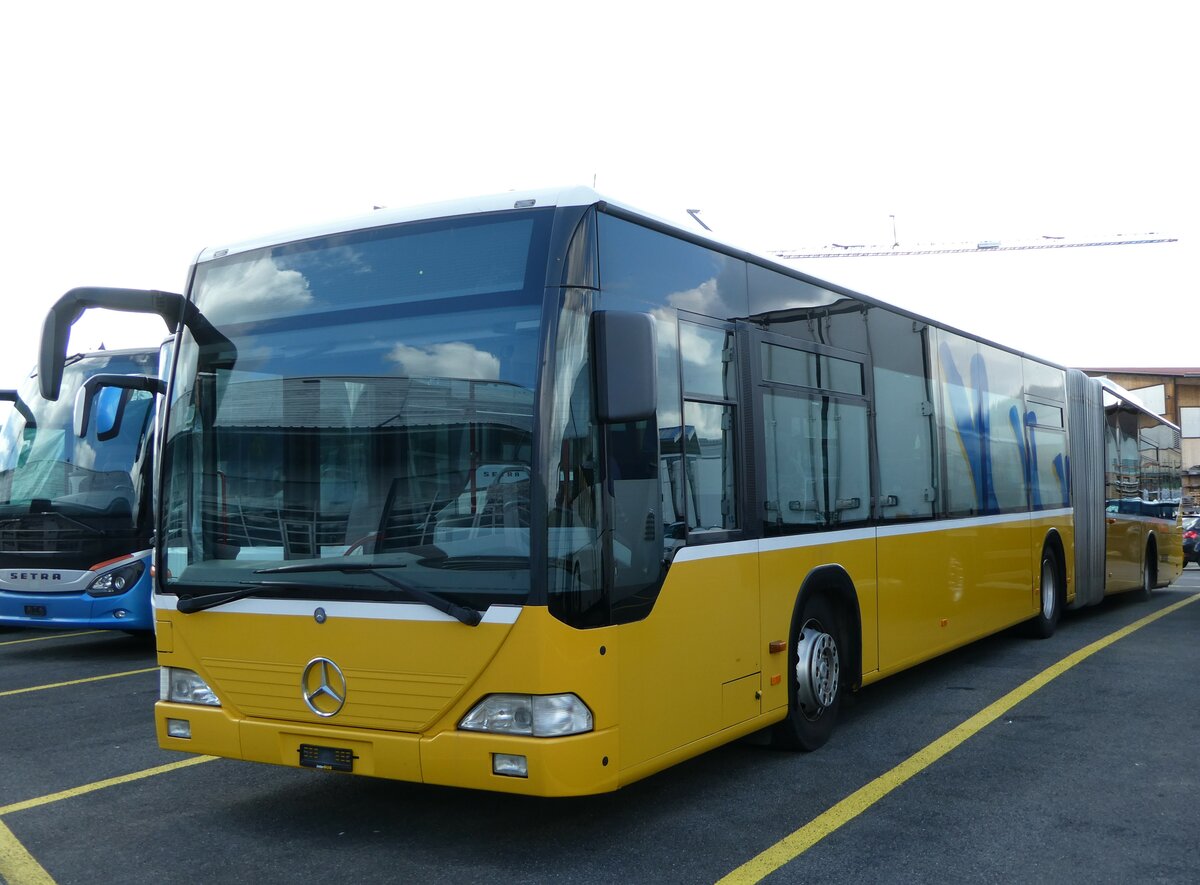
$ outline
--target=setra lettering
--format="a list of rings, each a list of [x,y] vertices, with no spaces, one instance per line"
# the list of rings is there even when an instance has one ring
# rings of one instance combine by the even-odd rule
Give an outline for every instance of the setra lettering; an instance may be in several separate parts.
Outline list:
[[[32,572],[10,572],[9,576],[9,580],[35,581],[61,581],[62,577],[61,573]]]

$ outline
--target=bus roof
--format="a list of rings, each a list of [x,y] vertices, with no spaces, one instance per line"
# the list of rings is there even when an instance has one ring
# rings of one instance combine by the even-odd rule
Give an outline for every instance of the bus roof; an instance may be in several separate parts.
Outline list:
[[[855,300],[887,309],[910,318],[1057,368],[1067,368],[1061,364],[989,339],[807,273],[780,261],[776,256],[693,230],[583,186],[522,190],[393,209],[381,208],[369,213],[269,234],[249,240],[205,249],[197,257],[196,264],[240,253],[335,234],[375,228],[402,223],[535,207],[599,206],[606,212],[638,221],[685,239],[765,266]]]
[[[590,188],[571,187],[567,188],[518,191],[439,202],[394,209],[381,208],[369,213],[270,234],[247,241],[206,249],[198,256],[197,263],[242,252],[326,235],[373,228],[402,223],[532,207],[579,206],[612,202]]]

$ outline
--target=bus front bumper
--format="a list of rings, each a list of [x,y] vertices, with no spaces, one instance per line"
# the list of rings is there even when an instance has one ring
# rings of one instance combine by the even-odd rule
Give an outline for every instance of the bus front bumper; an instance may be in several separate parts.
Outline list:
[[[309,767],[404,781],[541,796],[577,796],[612,791],[619,787],[616,728],[563,738],[527,738],[448,730],[431,736],[258,719],[234,719],[223,708],[159,701],[154,712],[159,745],[166,749],[295,767]],[[524,777],[496,773],[515,758],[524,757],[527,773]],[[189,738],[171,736],[183,729],[185,723]]]
[[[83,593],[58,594],[0,591],[0,625],[12,627],[31,627],[45,629],[115,629],[131,631],[151,631],[154,625],[148,589],[139,582],[133,588],[118,596],[96,597]]]

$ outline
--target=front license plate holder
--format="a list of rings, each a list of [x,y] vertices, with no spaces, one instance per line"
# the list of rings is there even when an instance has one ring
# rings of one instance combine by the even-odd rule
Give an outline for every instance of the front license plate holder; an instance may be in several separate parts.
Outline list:
[[[24,605],[24,614],[29,617],[47,617],[47,609],[45,605]]]
[[[335,771],[352,772],[355,757],[352,750],[340,748],[314,745],[301,743],[298,749],[300,766]]]

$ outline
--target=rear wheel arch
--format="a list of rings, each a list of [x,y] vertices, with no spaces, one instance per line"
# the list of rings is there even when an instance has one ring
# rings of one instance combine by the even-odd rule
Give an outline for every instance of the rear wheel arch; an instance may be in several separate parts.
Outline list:
[[[854,691],[861,687],[862,673],[862,632],[861,615],[854,583],[844,568],[839,565],[823,565],[808,574],[802,584],[794,604],[789,635],[794,636],[800,625],[799,621],[808,598],[814,595],[824,595],[837,608],[845,633],[845,650],[844,673],[848,677],[847,686]]]

